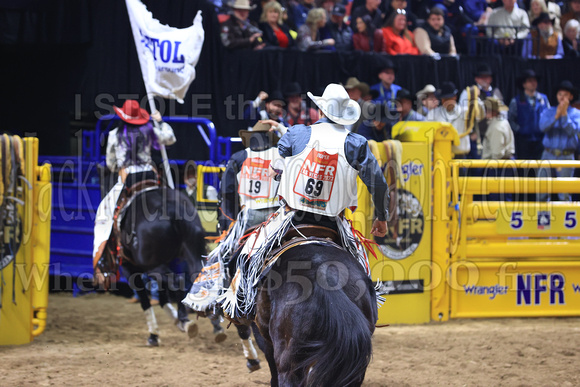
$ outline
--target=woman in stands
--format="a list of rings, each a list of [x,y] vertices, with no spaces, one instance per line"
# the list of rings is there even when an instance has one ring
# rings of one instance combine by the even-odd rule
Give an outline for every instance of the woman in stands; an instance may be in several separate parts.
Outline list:
[[[323,8],[314,8],[309,11],[305,24],[300,27],[298,31],[297,44],[298,48],[302,51],[307,51],[316,50],[328,47],[334,46],[335,43],[334,39],[321,39],[319,29],[324,27],[327,21],[326,12]]]
[[[415,38],[415,42],[421,54],[434,56],[447,55],[455,55],[457,54],[453,37],[450,28],[445,25],[444,12],[438,7],[433,7],[430,11],[429,15],[425,23],[414,30]]]
[[[383,52],[383,34],[381,29],[376,29],[369,14],[364,16],[356,18],[356,28],[358,32],[354,33],[352,38],[353,40],[353,46],[355,50],[366,52]]]
[[[545,0],[531,0],[528,13],[530,23],[533,22],[543,11],[549,14],[551,19],[554,20],[554,30],[561,38],[562,34],[562,30],[560,26],[560,20],[561,14],[559,5],[551,2],[550,1],[547,5]]]
[[[574,19],[570,19],[566,24],[564,28],[564,36],[562,41],[564,53],[565,57],[570,58],[580,58],[580,46],[578,40],[580,36],[580,23]]]
[[[286,48],[294,46],[294,40],[291,35],[289,29],[282,21],[282,6],[276,1],[271,1],[264,5],[262,14],[260,20],[259,28],[262,30],[263,34],[262,38],[267,47],[275,47]]]
[[[382,30],[383,32],[384,52],[385,52],[391,55],[405,54],[412,55],[418,55],[419,51],[415,43],[413,33],[407,29],[407,22],[406,11],[402,9],[397,9],[397,11],[391,14]]]

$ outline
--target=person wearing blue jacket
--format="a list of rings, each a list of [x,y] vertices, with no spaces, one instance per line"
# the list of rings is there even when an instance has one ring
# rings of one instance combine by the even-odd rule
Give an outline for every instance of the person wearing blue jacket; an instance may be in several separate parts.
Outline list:
[[[518,79],[518,84],[521,88],[517,95],[510,101],[509,108],[508,119],[511,127],[515,134],[516,154],[518,159],[523,159],[538,160],[542,158],[543,146],[542,142],[544,134],[540,129],[540,119],[541,115],[546,109],[550,108],[550,103],[546,95],[537,91],[538,77],[533,70],[527,69]]]
[[[542,160],[574,160],[574,153],[578,149],[580,130],[580,111],[570,106],[572,101],[576,100],[578,91],[570,81],[562,81],[557,90],[557,94],[558,106],[547,109],[543,112],[540,118],[540,128],[544,135],[543,142],[544,150],[542,156]],[[556,168],[556,176],[567,178],[574,176],[574,168]],[[559,199],[563,201],[570,201],[572,196],[568,193],[558,193]],[[539,172],[539,177],[543,177],[550,176],[550,168],[542,168]],[[548,200],[548,193],[540,194],[540,200]]]

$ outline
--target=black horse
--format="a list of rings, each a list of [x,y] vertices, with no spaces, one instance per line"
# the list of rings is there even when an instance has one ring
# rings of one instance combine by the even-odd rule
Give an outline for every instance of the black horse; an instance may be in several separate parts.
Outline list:
[[[257,299],[255,322],[263,339],[257,341],[265,354],[271,370],[271,386],[361,386],[372,354],[371,338],[378,317],[375,288],[361,266],[351,254],[336,245],[323,242],[319,244],[300,245],[285,252],[267,275]]]
[[[136,195],[126,208],[120,226],[120,238],[122,267],[129,273],[129,285],[138,292],[142,309],[145,313],[150,334],[148,344],[154,346],[158,345],[158,332],[157,323],[141,275],[147,273],[159,282],[160,292],[159,298],[160,306],[173,317],[178,328],[193,338],[197,333],[197,325],[189,320],[187,308],[180,302],[186,294],[192,279],[200,272],[202,265],[202,256],[206,254],[205,233],[195,208],[187,196],[181,192],[164,187],[151,187]],[[95,276],[104,287],[108,288],[110,279],[116,276],[119,263],[116,241],[111,237],[95,269]],[[219,324],[218,317],[212,320],[217,342],[226,338]],[[178,303],[178,313],[168,301],[170,294],[172,299]]]

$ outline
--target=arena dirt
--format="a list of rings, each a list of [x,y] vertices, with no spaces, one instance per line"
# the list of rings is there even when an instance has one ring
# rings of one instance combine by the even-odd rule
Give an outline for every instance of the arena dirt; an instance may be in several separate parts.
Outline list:
[[[0,347],[0,386],[181,386],[186,385],[209,386],[265,386],[269,384],[269,372],[264,360],[262,369],[251,374],[247,372],[236,332],[232,326],[228,330],[228,339],[222,344],[214,343],[209,320],[199,319],[200,335],[191,341],[177,330],[160,308],[156,308],[161,330],[161,347],[151,348],[145,346],[147,334],[143,313],[138,305],[128,304],[124,298],[108,294],[91,294],[75,298],[69,293],[50,294],[47,330],[29,345]],[[580,386],[580,318],[535,318],[521,319],[456,320],[450,322],[408,326],[392,326],[378,329],[374,336],[374,354],[365,379],[366,386]]]

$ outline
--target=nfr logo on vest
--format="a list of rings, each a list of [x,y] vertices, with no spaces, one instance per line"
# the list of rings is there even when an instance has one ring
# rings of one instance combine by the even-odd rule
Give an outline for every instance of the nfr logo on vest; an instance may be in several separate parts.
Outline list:
[[[299,195],[310,201],[313,200],[317,202],[329,202],[333,190],[336,174],[339,154],[335,154],[331,155],[326,152],[320,152],[315,149],[312,149],[303,163],[298,176],[294,185],[294,192]]]

